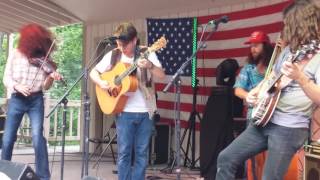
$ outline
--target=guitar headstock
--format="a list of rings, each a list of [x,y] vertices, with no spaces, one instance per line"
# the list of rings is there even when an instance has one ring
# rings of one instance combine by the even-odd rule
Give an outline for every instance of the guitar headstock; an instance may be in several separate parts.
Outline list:
[[[302,45],[302,47],[298,50],[296,52],[291,61],[294,62],[299,61],[304,59],[306,55],[311,54],[319,53],[320,49],[320,42],[317,40],[313,40],[308,44]]]
[[[161,38],[160,38],[155,42],[151,45],[152,46],[148,48],[149,52],[154,52],[166,47],[167,41],[163,35]]]

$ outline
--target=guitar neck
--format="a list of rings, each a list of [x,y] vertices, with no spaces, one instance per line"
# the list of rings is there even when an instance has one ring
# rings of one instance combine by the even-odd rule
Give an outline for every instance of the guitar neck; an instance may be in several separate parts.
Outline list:
[[[280,79],[283,75],[280,71],[278,74],[274,75],[270,78],[270,82],[268,82],[268,85],[267,90],[270,91]],[[297,52],[292,58],[292,59],[288,60],[292,63],[293,63],[304,58],[306,54],[306,52],[304,51],[301,51]]]
[[[276,75],[275,75],[270,78],[268,84],[267,82],[268,87],[266,88],[269,92],[271,90],[283,75],[284,74],[280,73]]]
[[[114,84],[116,85],[120,85],[123,79],[129,75],[134,71],[136,70],[138,66],[136,61],[134,61],[132,65],[125,71],[117,77],[115,79]],[[142,58],[146,58],[148,57],[150,53],[149,50],[146,50],[145,52],[140,55],[137,56],[136,59]]]

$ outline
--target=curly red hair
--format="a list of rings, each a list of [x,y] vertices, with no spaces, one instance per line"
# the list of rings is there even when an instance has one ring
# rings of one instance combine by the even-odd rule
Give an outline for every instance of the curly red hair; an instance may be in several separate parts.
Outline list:
[[[20,38],[18,44],[18,50],[26,56],[26,57],[31,58],[38,57],[42,57],[46,55],[53,41],[52,38],[52,34],[45,28],[37,24],[29,24],[21,28],[20,33]]]

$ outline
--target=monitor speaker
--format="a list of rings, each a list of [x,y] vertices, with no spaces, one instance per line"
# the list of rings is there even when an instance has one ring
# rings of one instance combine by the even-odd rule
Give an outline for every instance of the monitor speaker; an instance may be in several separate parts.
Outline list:
[[[31,167],[27,165],[22,163],[18,163],[4,160],[0,160],[0,179],[5,179],[22,180],[39,180],[39,179],[34,172]]]

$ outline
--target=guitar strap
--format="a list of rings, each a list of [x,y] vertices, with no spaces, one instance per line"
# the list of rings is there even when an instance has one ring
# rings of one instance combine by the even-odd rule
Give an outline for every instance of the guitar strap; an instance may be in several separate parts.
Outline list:
[[[109,63],[112,65],[112,69],[114,67],[116,63],[120,61],[121,53],[121,51],[117,48],[116,48],[112,50],[111,58],[111,62]]]

